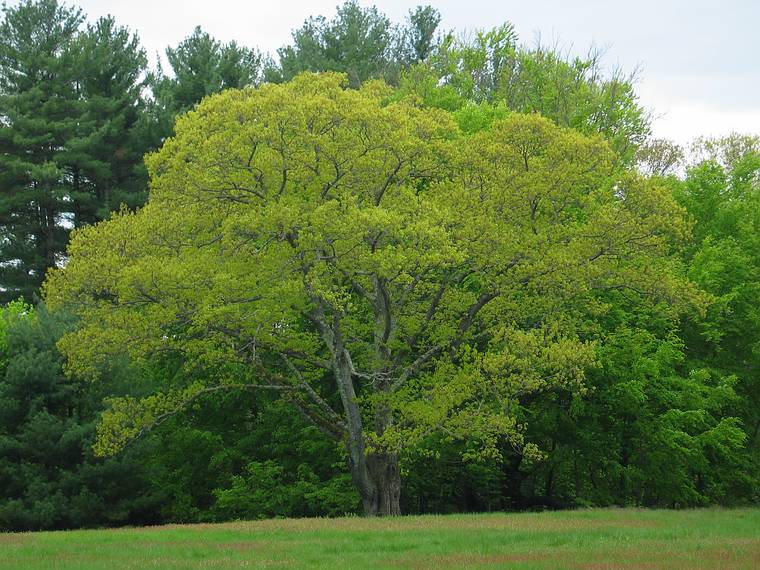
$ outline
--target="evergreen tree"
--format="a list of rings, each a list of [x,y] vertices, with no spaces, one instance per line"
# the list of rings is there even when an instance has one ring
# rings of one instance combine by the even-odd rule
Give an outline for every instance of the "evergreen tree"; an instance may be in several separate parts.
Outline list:
[[[111,210],[118,209],[122,203],[132,207],[141,205],[146,196],[147,177],[142,158],[154,143],[145,134],[145,124],[143,91],[146,86],[147,59],[137,37],[125,28],[117,26],[113,18],[106,17],[89,26],[78,38],[76,45],[76,86],[82,102],[82,115],[76,138],[70,141],[68,158],[72,172],[72,198],[74,203],[75,225],[79,226],[105,218]]]
[[[437,9],[429,6],[418,6],[409,12],[407,25],[402,32],[402,48],[403,52],[402,61],[407,65],[423,62],[429,58],[435,50],[438,44],[435,35],[441,20],[441,16]]]
[[[143,95],[146,59],[136,37],[107,17],[81,31],[84,16],[80,10],[61,5],[55,0],[28,1],[4,10],[4,19],[0,27],[0,261],[0,300],[14,299],[21,295],[30,301],[48,269],[61,263],[70,229],[105,218],[122,203],[135,207],[144,201],[147,182],[141,157],[153,142],[144,133]]]
[[[156,522],[155,493],[151,493],[140,467],[132,457],[126,455],[106,461],[94,458],[91,447],[95,434],[95,426],[104,393],[118,390],[118,379],[126,377],[115,370],[106,387],[74,381],[65,377],[56,343],[71,321],[65,314],[49,315],[42,306],[37,310],[19,301],[0,309],[0,530],[35,530],[132,523]]]
[[[347,73],[351,87],[357,87],[367,79],[382,77],[386,78],[391,64],[391,52],[393,48],[394,35],[391,21],[375,7],[364,8],[355,1],[351,0],[338,7],[335,19],[328,21],[324,16],[312,17],[305,21],[302,27],[292,33],[294,43],[278,50],[280,61],[282,79],[287,81],[304,71],[338,71]]]
[[[67,167],[69,142],[76,134],[82,108],[73,78],[75,55],[73,45],[83,18],[81,11],[59,5],[56,0],[24,1],[17,6],[4,8],[4,18],[0,26],[0,261],[0,299],[9,300],[22,295],[29,299],[40,285],[48,268],[55,266],[67,240],[66,223],[72,210],[70,172]]]
[[[224,45],[205,32],[200,27],[196,27],[193,33],[174,48],[167,48],[166,53],[172,74],[166,75],[160,65],[158,71],[152,78],[152,85],[156,107],[155,112],[162,138],[168,136],[173,131],[174,117],[192,108],[205,97],[229,88],[240,88],[258,83],[260,77],[263,60],[261,54],[254,50],[240,46],[234,41]]]

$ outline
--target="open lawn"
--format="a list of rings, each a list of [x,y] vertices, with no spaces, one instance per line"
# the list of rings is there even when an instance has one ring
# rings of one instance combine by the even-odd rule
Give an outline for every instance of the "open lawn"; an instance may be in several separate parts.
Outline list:
[[[547,569],[699,569],[760,568],[760,510],[709,510],[665,511],[627,510],[590,510],[549,513],[420,516],[385,519],[354,518],[275,520],[218,524],[183,525],[109,530],[0,534],[0,569],[87,569],[158,568],[175,569],[230,568],[498,568]]]

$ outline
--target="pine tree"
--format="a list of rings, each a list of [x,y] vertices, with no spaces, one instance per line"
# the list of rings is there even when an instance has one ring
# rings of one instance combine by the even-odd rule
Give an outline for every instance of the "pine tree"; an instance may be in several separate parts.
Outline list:
[[[68,233],[66,228],[71,209],[70,174],[66,167],[67,143],[76,131],[81,107],[72,79],[73,65],[72,44],[83,19],[81,11],[59,5],[56,0],[25,1],[15,7],[4,7],[4,18],[0,26],[0,261],[0,298],[6,300],[22,296],[30,298],[41,282],[47,269],[54,266],[64,248]]]
[[[83,29],[84,13],[51,0],[28,0],[15,7],[6,7],[0,29],[0,302],[20,297],[32,300],[48,269],[62,263],[70,229],[102,219],[123,203],[133,207],[143,203],[146,192],[146,177],[141,157],[152,145],[151,137],[146,135],[143,96],[147,61],[136,37],[107,17]]]
[[[89,26],[79,37],[76,46],[77,63],[76,78],[78,93],[84,105],[79,130],[75,139],[71,141],[69,157],[72,171],[72,196],[74,203],[74,225],[79,226],[106,218],[108,213],[124,204],[133,207],[141,205],[146,198],[147,178],[142,157],[152,146],[152,141],[146,134],[145,104],[142,93],[146,85],[147,59],[137,37],[124,28],[117,26],[113,18],[106,17]]]
[[[239,88],[256,84],[259,78],[262,65],[262,55],[255,50],[240,46],[234,41],[224,45],[199,27],[196,27],[193,33],[174,48],[167,48],[166,54],[171,70],[171,75],[165,74],[160,65],[158,71],[152,78],[152,86],[155,99],[154,115],[158,123],[161,138],[171,135],[176,116],[189,110],[207,96],[229,88]]]

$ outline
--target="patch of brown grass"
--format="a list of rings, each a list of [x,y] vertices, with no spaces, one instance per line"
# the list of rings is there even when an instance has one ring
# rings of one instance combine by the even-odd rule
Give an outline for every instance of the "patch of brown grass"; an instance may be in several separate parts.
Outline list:
[[[319,530],[336,530],[380,532],[401,532],[424,530],[496,530],[519,531],[558,531],[612,528],[652,528],[661,526],[661,523],[629,516],[613,515],[604,520],[567,517],[549,519],[541,516],[529,517],[522,515],[507,515],[469,516],[454,518],[447,516],[406,517],[390,518],[368,518],[352,517],[336,519],[322,518],[276,519],[215,524],[169,525],[151,527],[142,530],[150,530],[156,532],[178,529],[205,531],[230,530],[248,532],[256,531],[269,532],[311,532]]]
[[[28,533],[10,533],[8,534],[0,534],[0,545],[19,545],[24,543],[27,541]]]
[[[471,553],[456,553],[449,555],[440,555],[421,557],[414,559],[400,559],[388,562],[392,565],[415,569],[448,568],[469,568],[474,566],[491,565],[501,565],[529,562],[558,560],[556,557],[542,554],[526,554],[522,555],[500,554],[491,554],[487,555]]]
[[[655,568],[673,570],[729,570],[750,569],[755,570],[760,568],[760,537],[752,538],[711,539],[709,543],[702,542],[696,547],[692,544],[679,542],[679,550],[674,552],[672,543],[660,541],[646,541],[635,547],[630,547],[619,550],[613,556],[609,553],[598,553],[593,556],[593,561],[575,563],[572,567],[578,570],[643,570]]]

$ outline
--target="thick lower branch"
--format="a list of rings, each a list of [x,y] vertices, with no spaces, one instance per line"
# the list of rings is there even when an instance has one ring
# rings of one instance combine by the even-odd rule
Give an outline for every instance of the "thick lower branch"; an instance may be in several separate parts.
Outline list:
[[[289,370],[294,374],[300,386],[303,390],[308,398],[316,405],[327,415],[336,427],[343,431],[347,428],[340,418],[340,417],[333,409],[311,386],[303,377],[301,373],[285,354],[281,353],[281,356]]]
[[[229,390],[269,390],[285,392],[298,390],[299,388],[293,386],[285,385],[263,384],[230,384],[210,387],[202,389],[186,399],[173,409],[158,416],[149,425],[142,427],[128,445],[139,439],[156,428],[169,419],[183,411],[191,404],[203,396],[212,393]]]

